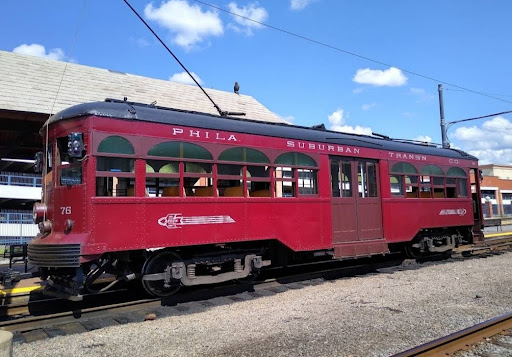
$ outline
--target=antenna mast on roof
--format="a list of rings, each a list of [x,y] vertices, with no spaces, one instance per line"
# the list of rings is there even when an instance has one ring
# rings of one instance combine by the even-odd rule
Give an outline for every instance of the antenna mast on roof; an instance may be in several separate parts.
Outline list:
[[[220,108],[206,92],[196,79],[195,79],[187,69],[155,32],[138,13],[130,4],[127,0],[123,0],[126,4],[144,24],[158,40],[174,58],[192,79],[202,91],[211,102],[218,111],[219,115],[224,116],[232,115],[241,116],[245,116],[245,113],[241,112],[234,112],[224,111],[220,109]]]

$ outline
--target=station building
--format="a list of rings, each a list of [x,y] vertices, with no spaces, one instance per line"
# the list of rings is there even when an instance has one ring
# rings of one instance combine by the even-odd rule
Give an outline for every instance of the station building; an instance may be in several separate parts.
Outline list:
[[[489,164],[487,165],[481,165],[480,168],[483,174],[483,180],[481,184],[481,189],[484,217],[486,218],[507,217],[508,216],[512,218],[512,166]]]
[[[38,230],[32,219],[32,204],[41,199],[41,174],[35,174],[33,167],[35,154],[43,149],[41,136],[39,132],[44,123],[51,115],[71,106],[86,102],[103,101],[108,98],[137,102],[189,111],[195,111],[217,115],[219,114],[210,101],[197,86],[144,77],[112,70],[97,68],[8,52],[0,51],[0,245],[24,244],[37,234]],[[281,123],[286,122],[249,95],[210,89],[205,89],[208,94],[223,111],[240,112],[247,114],[242,118]],[[233,85],[237,79],[233,78],[227,86]]]

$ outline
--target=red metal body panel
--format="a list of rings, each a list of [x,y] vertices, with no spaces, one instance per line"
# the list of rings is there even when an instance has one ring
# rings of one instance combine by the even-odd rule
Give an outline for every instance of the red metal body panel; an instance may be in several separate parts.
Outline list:
[[[56,170],[52,171],[54,186],[50,194],[48,216],[54,223],[53,232],[42,239],[37,240],[36,244],[82,243],[82,255],[92,255],[106,252],[152,248],[276,239],[295,251],[315,250],[332,248],[334,243],[352,243],[341,247],[336,247],[336,256],[360,255],[387,251],[387,242],[410,241],[421,228],[473,225],[471,196],[466,199],[397,199],[390,196],[389,167],[388,160],[439,165],[445,167],[477,168],[477,162],[470,160],[456,160],[450,158],[393,152],[354,146],[346,146],[211,130],[188,128],[180,126],[96,117],[92,116],[81,120],[70,120],[57,123],[49,129],[50,139],[66,135],[73,130],[83,131],[88,152],[83,169],[83,184],[74,186],[58,186]],[[274,198],[188,197],[145,197],[145,164],[142,158],[151,147],[162,140],[186,141],[200,144],[216,158],[224,150],[233,146],[257,148],[266,154],[272,162],[283,152],[304,152],[318,162],[318,195],[307,197]],[[133,143],[137,157],[135,168],[136,182],[135,197],[94,197],[96,161],[94,155],[99,142],[110,134],[126,136]],[[331,198],[329,155],[378,160],[379,197],[370,199],[364,204],[361,199]],[[62,233],[64,219],[72,219],[75,223],[71,234]],[[61,207],[71,207],[71,214],[62,214]]]
[[[459,226],[470,226],[474,224],[473,214],[473,207],[471,199],[384,199],[383,206],[384,228],[386,235],[386,241],[393,242],[408,241],[417,234],[421,228],[429,228]]]

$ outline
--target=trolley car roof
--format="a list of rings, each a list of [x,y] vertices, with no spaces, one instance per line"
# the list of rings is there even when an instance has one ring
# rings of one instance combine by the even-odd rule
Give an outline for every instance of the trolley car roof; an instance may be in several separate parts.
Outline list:
[[[218,116],[206,113],[201,113],[160,107],[138,103],[127,102],[115,100],[108,100],[104,102],[96,102],[80,104],[64,110],[52,116],[45,124],[46,125],[59,121],[84,116],[93,116],[178,125],[190,127],[267,136],[325,143],[339,145],[347,145],[400,152],[447,157],[460,159],[477,160],[477,158],[462,151],[437,147],[431,144],[427,145],[355,134],[344,133],[317,128],[311,128],[278,123],[266,123],[261,121]]]

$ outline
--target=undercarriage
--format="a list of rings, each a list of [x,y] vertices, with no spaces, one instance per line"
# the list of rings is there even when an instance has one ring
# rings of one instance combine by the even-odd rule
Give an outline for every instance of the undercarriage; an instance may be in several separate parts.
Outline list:
[[[145,290],[150,294],[155,296],[164,297],[172,295],[182,286],[193,286],[219,283],[231,280],[239,280],[254,277],[259,274],[260,269],[271,264],[269,259],[264,259],[264,250],[229,250],[219,249],[194,255],[170,249],[160,249],[153,251],[144,251],[113,253],[104,255],[98,260],[84,264],[77,269],[41,268],[41,277],[47,281],[44,293],[49,295],[76,301],[82,300],[84,292],[94,293],[106,291],[122,281],[140,280]],[[105,286],[99,289],[97,283],[104,274],[114,275],[114,279]]]

